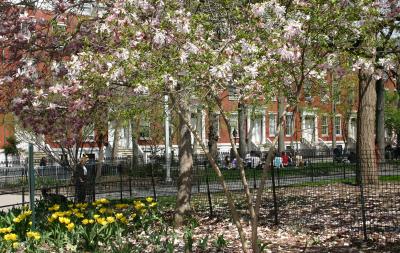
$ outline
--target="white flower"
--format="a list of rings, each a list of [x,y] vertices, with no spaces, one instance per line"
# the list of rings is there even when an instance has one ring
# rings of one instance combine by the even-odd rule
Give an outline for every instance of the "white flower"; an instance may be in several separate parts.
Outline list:
[[[255,79],[258,75],[259,74],[258,70],[258,66],[257,64],[253,64],[253,65],[246,66],[244,67],[245,73],[245,75],[252,78],[253,79]]]
[[[265,11],[265,3],[255,3],[257,4],[252,4],[251,9],[252,9],[252,13],[257,17],[260,17],[264,15]]]
[[[256,53],[258,50],[257,46],[254,45],[247,42],[246,40],[242,39],[240,42],[242,47],[242,51],[245,53]]]
[[[195,45],[189,42],[187,42],[183,47],[185,51],[189,53],[196,54],[199,52],[199,48]]]
[[[149,91],[148,87],[141,85],[140,85],[134,89],[134,91],[136,94],[147,95]]]
[[[154,37],[153,40],[154,43],[159,46],[163,46],[166,42],[166,38],[167,39],[165,31],[162,31],[157,29]]]
[[[302,29],[302,25],[299,21],[293,20],[289,20],[287,24],[284,28],[285,33],[284,36],[287,39],[291,39],[303,33]]]
[[[183,63],[187,63],[188,53],[182,50],[180,54],[180,62]]]
[[[219,79],[222,79],[229,80],[232,78],[231,67],[231,63],[229,62],[225,62],[224,64],[216,66],[211,67],[210,70],[210,74],[215,77]]]

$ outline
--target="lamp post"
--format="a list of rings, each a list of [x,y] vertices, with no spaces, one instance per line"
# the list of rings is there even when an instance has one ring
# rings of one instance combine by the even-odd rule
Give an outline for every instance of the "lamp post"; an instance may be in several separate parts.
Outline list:
[[[170,171],[171,152],[170,147],[170,134],[169,130],[170,124],[170,114],[168,106],[168,99],[169,99],[167,94],[165,94],[164,97],[164,106],[165,120],[164,124],[165,136],[165,156],[166,178],[166,182],[170,182],[172,181]]]

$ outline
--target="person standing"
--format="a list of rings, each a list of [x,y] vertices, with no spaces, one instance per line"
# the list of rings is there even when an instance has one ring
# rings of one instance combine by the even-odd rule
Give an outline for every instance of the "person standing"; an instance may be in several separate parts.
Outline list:
[[[86,193],[87,173],[87,169],[85,165],[86,165],[89,159],[89,157],[85,154],[84,154],[77,165],[75,173],[75,188],[76,186],[75,192],[76,198],[75,202],[80,203],[81,203],[85,202],[86,198]]]

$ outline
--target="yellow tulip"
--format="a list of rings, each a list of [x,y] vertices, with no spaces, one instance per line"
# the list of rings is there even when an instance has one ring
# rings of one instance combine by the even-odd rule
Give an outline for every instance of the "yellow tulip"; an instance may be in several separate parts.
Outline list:
[[[4,237],[5,240],[8,241],[16,241],[18,237],[17,235],[13,233],[8,233],[10,234],[5,234]]]
[[[83,219],[82,222],[82,224],[87,225],[89,222],[89,220],[87,219]]]
[[[146,201],[149,203],[153,202],[153,198],[152,197],[148,197],[147,196]]]
[[[108,223],[112,223],[115,222],[115,218],[110,216],[111,217],[107,217],[106,219]]]
[[[115,214],[115,216],[117,219],[121,219],[123,216],[123,214],[122,213],[119,213]]]
[[[120,221],[125,224],[127,224],[128,223],[126,217],[122,217],[121,219],[120,217]]]
[[[68,231],[72,231],[74,229],[75,225],[74,223],[70,223],[66,226],[68,230]]]
[[[39,232],[36,232],[30,231],[26,233],[27,237],[29,238],[33,238],[35,240],[40,240],[41,236]]]
[[[18,249],[20,245],[19,242],[14,242],[12,246],[13,248],[14,249]]]
[[[17,217],[13,219],[13,222],[16,223],[20,223],[21,222],[21,218],[19,217]]]
[[[151,203],[150,202],[149,207],[152,208],[157,206],[157,203],[155,202]]]
[[[93,215],[94,220],[95,219],[97,219],[101,216],[97,214]]]

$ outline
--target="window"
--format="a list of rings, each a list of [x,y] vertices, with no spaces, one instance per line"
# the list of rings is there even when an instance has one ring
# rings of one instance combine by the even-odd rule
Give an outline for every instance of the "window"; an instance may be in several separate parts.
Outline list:
[[[150,122],[146,120],[141,120],[140,125],[140,131],[139,135],[140,139],[150,139]]]
[[[65,32],[66,30],[66,24],[62,22],[58,22],[57,24],[57,28],[60,32],[61,31]]]
[[[340,136],[341,134],[341,117],[339,116],[335,116],[334,124],[335,126],[335,134],[336,136]]]
[[[233,101],[235,101],[239,99],[239,98],[236,87],[231,85],[231,86],[228,87],[228,100]]]
[[[321,132],[322,136],[326,136],[329,135],[328,120],[328,116],[324,115],[321,118]]]
[[[233,131],[236,130],[236,134],[238,135],[238,116],[237,114],[234,114],[230,115],[229,119],[229,123],[231,127],[231,131],[233,135]]]
[[[313,98],[312,97],[312,87],[310,82],[304,82],[304,97],[306,102],[312,102]]]
[[[351,119],[350,117],[349,132],[349,137],[353,139],[356,139],[357,135],[357,119],[353,117]]]
[[[292,136],[294,132],[294,124],[293,115],[292,113],[288,113],[286,116],[285,132],[286,136]]]
[[[269,135],[271,136],[275,136],[276,134],[277,123],[276,118],[276,114],[271,114],[273,113],[269,114]]]
[[[263,126],[262,128],[263,123],[262,116],[263,115],[257,114],[255,116],[251,121],[252,128],[251,137],[252,142],[256,144],[261,144],[262,140]]]

